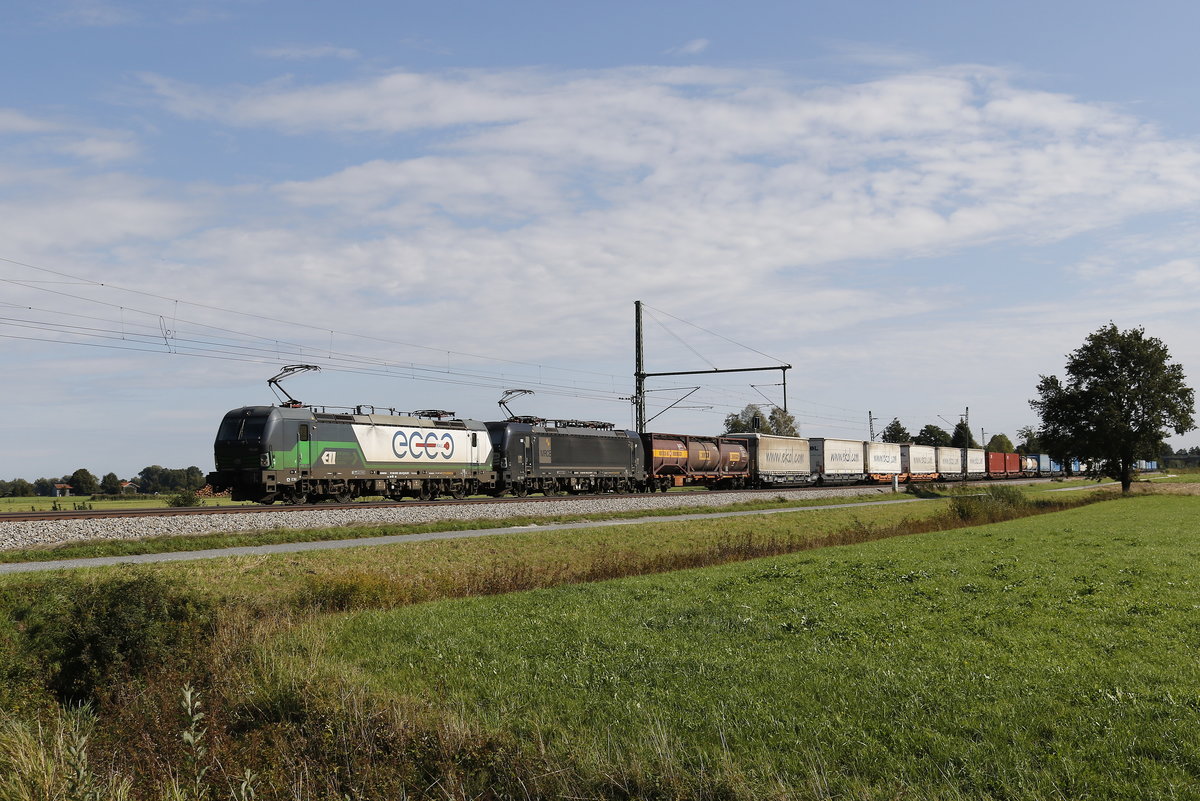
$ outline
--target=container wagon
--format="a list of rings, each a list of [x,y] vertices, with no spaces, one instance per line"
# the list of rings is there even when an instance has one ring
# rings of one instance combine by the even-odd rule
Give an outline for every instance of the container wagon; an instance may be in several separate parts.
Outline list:
[[[642,435],[647,477],[651,489],[665,491],[672,486],[704,486],[715,489],[730,489],[744,487],[749,483],[750,469],[749,451],[745,441],[731,438],[649,433]]]
[[[811,468],[810,455],[810,444],[808,439],[755,433],[729,434],[726,439],[743,441],[748,449],[750,466],[749,481],[751,486],[761,488],[803,486],[815,483],[817,477]]]
[[[912,444],[901,445],[901,467],[903,476],[908,482],[919,481],[932,481],[937,479],[938,475],[936,450],[935,446],[927,446]]]
[[[946,446],[936,446],[936,455],[937,471],[940,481],[952,481],[963,480],[965,476],[963,458],[963,449]]]
[[[819,475],[818,484],[856,483],[866,480],[863,441],[825,438],[810,438],[810,464],[814,472]]]
[[[902,453],[900,444],[875,442],[863,442],[865,468],[868,478],[872,481],[883,483],[889,483],[898,478],[902,471]]]

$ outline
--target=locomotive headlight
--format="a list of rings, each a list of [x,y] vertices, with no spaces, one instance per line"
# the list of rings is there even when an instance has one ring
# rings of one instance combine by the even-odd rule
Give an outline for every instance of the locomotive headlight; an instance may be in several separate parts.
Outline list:
[[[270,467],[272,463],[273,456],[271,452],[267,452],[260,455],[260,465],[263,467]]]

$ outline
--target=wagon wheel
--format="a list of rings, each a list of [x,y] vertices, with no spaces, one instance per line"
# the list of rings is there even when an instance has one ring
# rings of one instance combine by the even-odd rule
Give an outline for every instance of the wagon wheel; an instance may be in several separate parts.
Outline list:
[[[456,482],[451,485],[450,493],[451,497],[457,500],[461,500],[466,497],[466,491],[462,482]]]
[[[432,485],[432,482],[423,482],[420,487],[417,493],[417,498],[422,501],[428,501],[433,499],[435,495]]]
[[[528,493],[527,485],[523,483],[513,484],[512,493],[514,497],[526,497]]]
[[[333,499],[340,504],[347,504],[351,499],[351,493],[348,491],[342,491],[334,494]]]

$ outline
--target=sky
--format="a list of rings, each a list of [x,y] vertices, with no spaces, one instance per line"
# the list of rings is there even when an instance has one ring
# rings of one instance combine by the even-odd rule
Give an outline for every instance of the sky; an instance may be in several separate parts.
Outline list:
[[[1040,375],[1062,374],[1067,354],[1109,321],[1162,339],[1195,387],[1200,371],[1200,104],[1195,103],[1200,5],[1181,2],[642,2],[371,2],[12,0],[0,9],[0,369],[4,407],[0,478],[62,476],[80,467],[129,478],[149,464],[212,470],[212,438],[227,409],[278,402],[266,380],[290,363],[320,366],[283,382],[286,392],[311,405],[447,410],[472,419],[497,419],[504,389],[533,390],[510,403],[513,413],[633,424],[634,301],[644,301],[645,369],[651,372],[787,366],[786,402],[805,436],[864,438],[896,417],[914,433],[929,422],[948,429],[966,415],[977,439],[1038,423],[1028,404]],[[784,404],[781,371],[649,379],[651,430],[711,435],[747,403]],[[1194,431],[1169,440],[1176,447],[1200,444]]]

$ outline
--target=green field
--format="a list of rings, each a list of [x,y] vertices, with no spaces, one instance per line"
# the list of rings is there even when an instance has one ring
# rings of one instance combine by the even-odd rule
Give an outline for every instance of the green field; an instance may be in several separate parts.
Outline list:
[[[580,531],[524,531],[484,538],[358,548],[337,552],[248,557],[0,578],[0,798],[245,798],[246,769],[258,799],[797,798],[1200,798],[1200,625],[1196,559],[1200,551],[1200,500],[1193,486],[1165,485],[1148,497],[1044,492],[1045,485],[888,506],[863,506],[700,521],[659,521]],[[197,687],[205,716],[190,722],[179,705],[184,685]],[[985,521],[1046,511],[1045,501],[1084,506],[1000,523]],[[179,735],[203,729],[200,746],[187,746]]]
[[[1155,798],[1200,797],[1200,499],[1152,497],[1097,505],[1065,513],[957,531],[928,534],[694,571],[361,614],[326,622],[328,652],[391,694],[420,701],[535,748],[560,772],[544,780],[544,792],[616,793],[621,786],[669,794],[759,797],[787,788],[800,797]]]

